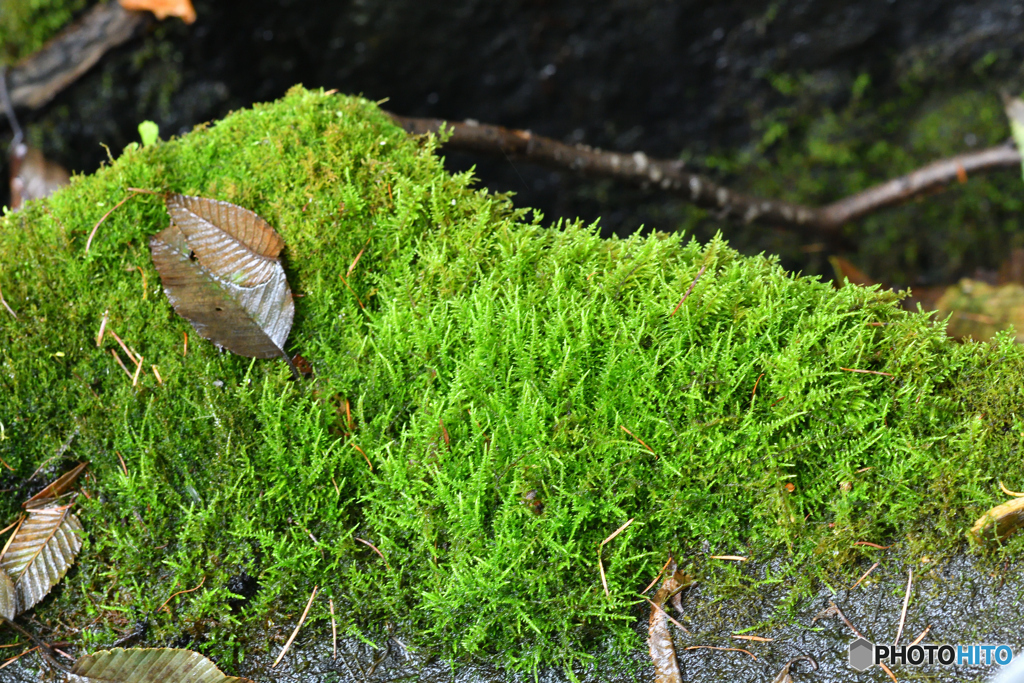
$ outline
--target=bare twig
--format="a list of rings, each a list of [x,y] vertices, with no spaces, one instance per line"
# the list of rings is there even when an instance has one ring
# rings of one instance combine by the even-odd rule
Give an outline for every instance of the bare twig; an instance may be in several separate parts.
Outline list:
[[[1021,154],[1009,143],[936,161],[907,174],[821,207],[811,207],[778,200],[756,197],[732,191],[704,176],[686,171],[683,161],[652,159],[642,152],[626,153],[608,152],[581,145],[569,145],[525,131],[484,124],[475,121],[447,122],[437,119],[413,118],[389,114],[397,124],[412,134],[438,133],[443,126],[450,134],[444,145],[449,149],[504,156],[511,160],[521,160],[552,168],[575,171],[585,176],[609,178],[636,185],[658,188],[679,195],[697,206],[714,210],[723,218],[784,228],[812,237],[842,241],[840,230],[843,225],[878,211],[942,189],[972,174],[998,169],[1020,167]]]
[[[36,109],[44,105],[65,88],[84,74],[109,50],[128,41],[140,32],[150,21],[149,13],[123,10],[117,2],[111,1],[96,6],[43,47],[11,68],[7,75],[11,101],[14,106]]]

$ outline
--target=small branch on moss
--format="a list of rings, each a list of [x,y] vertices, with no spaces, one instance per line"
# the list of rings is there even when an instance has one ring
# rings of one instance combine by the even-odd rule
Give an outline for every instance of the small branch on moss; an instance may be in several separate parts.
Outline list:
[[[93,7],[78,20],[41,48],[12,67],[7,74],[11,102],[15,106],[37,109],[51,100],[60,92],[90,69],[108,51],[126,42],[138,34],[151,20],[149,13],[125,10],[115,0]]]
[[[997,169],[1021,166],[1021,155],[1010,142],[990,148],[937,161],[904,175],[822,207],[811,207],[784,201],[757,197],[733,191],[702,175],[686,171],[683,161],[651,159],[642,152],[626,153],[608,152],[582,145],[569,145],[526,131],[479,123],[473,120],[450,122],[434,119],[404,117],[388,113],[396,123],[411,134],[438,133],[443,125],[450,135],[445,144],[447,149],[504,156],[562,170],[573,170],[585,176],[609,178],[644,187],[659,188],[680,196],[697,206],[715,211],[719,217],[747,223],[755,223],[787,229],[812,238],[844,241],[840,231],[843,225],[875,212],[943,189],[954,182],[963,182],[968,175]]]
[[[2,294],[2,290],[0,290],[0,302],[3,306],[10,314],[12,316],[16,319],[18,319],[18,316],[5,300]]]

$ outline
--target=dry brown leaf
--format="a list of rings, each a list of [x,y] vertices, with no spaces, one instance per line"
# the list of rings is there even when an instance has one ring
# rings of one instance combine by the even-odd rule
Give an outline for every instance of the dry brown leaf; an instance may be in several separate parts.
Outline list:
[[[668,576],[656,593],[652,601],[652,607],[649,619],[649,650],[655,669],[655,683],[680,683],[682,678],[668,624],[670,619],[664,609],[665,602],[675,593],[691,583],[690,577],[679,570],[673,560],[668,567]]]
[[[837,256],[830,256],[829,260],[837,276],[836,287],[842,287],[844,278],[853,284],[865,286],[870,286],[877,283],[845,258]]]
[[[71,672],[88,680],[107,683],[252,683],[249,679],[226,676],[209,659],[191,650],[166,648],[156,649],[128,649],[116,648],[109,651],[101,651],[81,657],[72,667]]]
[[[277,232],[254,212],[226,202],[173,194],[166,202],[172,225],[151,238],[150,244],[154,263],[160,275],[164,290],[176,312],[189,321],[201,336],[239,355],[258,358],[283,357],[291,363],[283,348],[293,321],[294,303],[279,256],[284,244]]]
[[[73,484],[88,465],[88,463],[81,463],[54,481],[27,501],[22,504],[22,508],[31,509],[42,507],[47,505],[52,501],[70,489]]]
[[[16,615],[26,611],[42,600],[67,572],[81,547],[82,525],[68,507],[30,510],[10,541],[6,551],[0,559],[0,567],[14,583],[17,595]]]
[[[143,11],[151,11],[158,19],[162,20],[170,16],[181,18],[185,23],[190,24],[196,20],[196,13],[190,0],[118,0],[120,5],[126,10]]]
[[[1018,498],[992,508],[983,515],[974,525],[971,530],[971,534],[977,539],[983,541],[1003,540],[1016,530],[1024,526],[1024,498]]]
[[[8,619],[15,619],[17,599],[15,586],[10,578],[4,570],[0,569],[0,617]]]
[[[11,178],[10,182],[11,210],[19,210],[26,201],[47,197],[61,187],[70,184],[70,175],[61,165],[46,159],[40,150],[18,142],[13,149],[9,158]]]

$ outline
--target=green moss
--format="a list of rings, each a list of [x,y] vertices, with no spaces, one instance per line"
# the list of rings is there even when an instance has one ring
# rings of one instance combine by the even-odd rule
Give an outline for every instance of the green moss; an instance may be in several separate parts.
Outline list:
[[[0,63],[11,64],[39,49],[44,43],[55,35],[70,22],[74,15],[89,5],[94,4],[93,0],[5,0],[0,6]]]
[[[334,599],[344,629],[397,621],[423,642],[456,656],[496,651],[503,665],[526,667],[585,659],[612,635],[619,648],[634,648],[636,595],[672,551],[703,575],[708,551],[784,559],[774,574],[801,580],[838,571],[860,550],[853,541],[910,538],[921,552],[956,548],[973,519],[1001,498],[994,480],[1024,481],[1019,412],[1024,353],[1005,336],[990,344],[953,344],[927,316],[904,313],[891,293],[792,276],[767,257],[742,258],[719,239],[705,245],[659,235],[602,241],[594,229],[570,223],[553,228],[442,169],[432,140],[406,138],[371,102],[296,89],[279,102],[239,112],[182,138],[127,152],[116,162],[0,222],[0,289],[19,319],[0,311],[0,457],[14,471],[3,473],[0,523],[12,517],[30,488],[21,483],[42,464],[47,477],[76,459],[92,462],[80,513],[90,535],[76,567],[40,614],[113,629],[145,615],[154,642],[188,633],[229,663],[238,634],[295,616],[315,583]],[[86,254],[86,235],[133,187],[177,191],[232,201],[262,214],[286,238],[285,267],[298,298],[289,350],[306,356],[316,372],[304,391],[294,385],[284,364],[221,354],[171,311],[151,262],[146,240],[169,222],[159,197],[135,195],[109,215]],[[137,387],[114,362],[110,338],[98,349],[95,337],[106,311],[111,328],[145,359]],[[261,580],[258,595],[236,614],[229,607],[228,578],[244,569]],[[629,518],[634,522],[603,550],[608,596],[598,572],[598,544]],[[77,428],[62,464],[50,458]],[[326,617],[326,601],[316,602],[312,617]],[[162,603],[203,580],[201,589]]]

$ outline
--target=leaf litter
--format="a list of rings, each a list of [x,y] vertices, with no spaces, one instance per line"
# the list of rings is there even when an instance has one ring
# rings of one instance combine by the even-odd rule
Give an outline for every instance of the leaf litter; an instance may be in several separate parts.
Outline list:
[[[83,527],[71,510],[74,504],[56,505],[57,499],[68,491],[89,463],[80,463],[23,504],[27,511],[18,521],[8,527],[15,529],[0,553],[0,623],[5,623],[37,645],[2,664],[0,668],[37,649],[57,668],[65,672],[69,680],[78,683],[253,683],[248,679],[224,675],[209,658],[190,650],[169,648],[148,649],[138,648],[101,651],[80,657],[68,671],[55,660],[56,653],[72,658],[44,642],[13,621],[15,617],[37,605],[63,577],[73,563],[82,545]]]
[[[239,355],[255,358],[283,357],[298,379],[299,375],[284,348],[294,317],[294,302],[279,255],[284,246],[282,238],[265,220],[253,212],[228,202],[175,194],[165,199],[172,225],[150,238],[150,245],[154,264],[160,275],[164,290],[175,311],[190,322],[198,333],[218,346]]]

